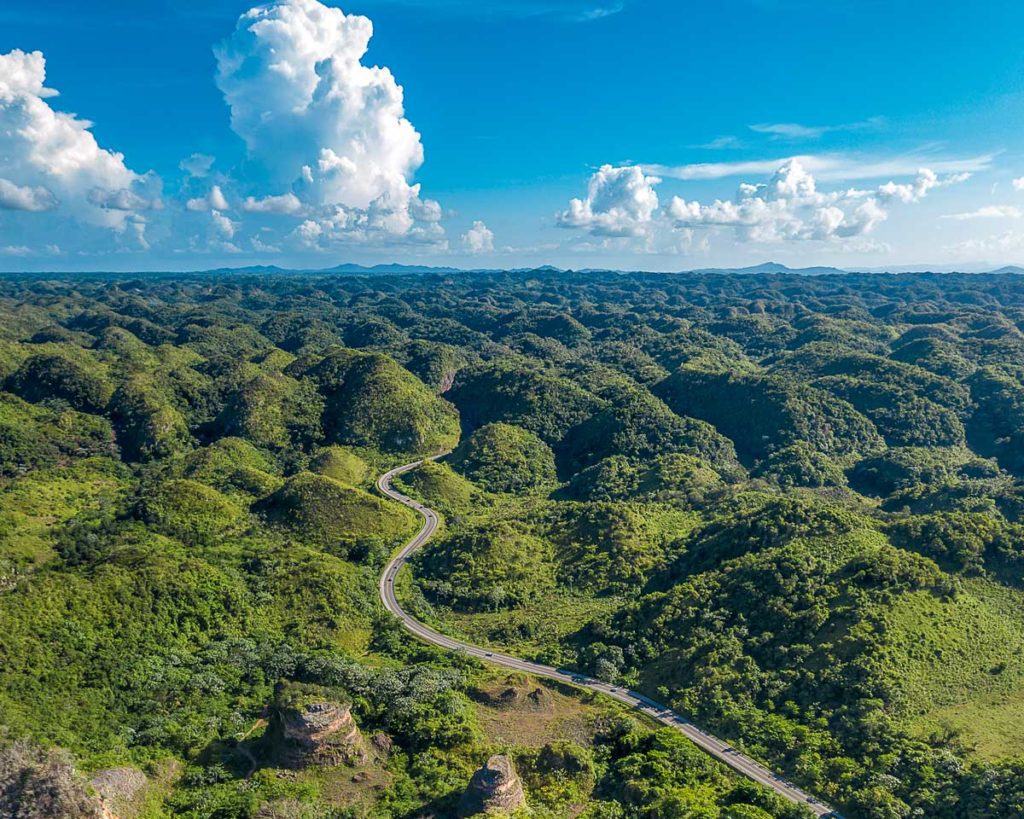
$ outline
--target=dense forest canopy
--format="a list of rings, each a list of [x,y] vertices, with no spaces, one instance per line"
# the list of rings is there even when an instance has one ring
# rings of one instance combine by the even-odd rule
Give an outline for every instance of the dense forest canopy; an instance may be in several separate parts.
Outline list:
[[[452,454],[403,477],[402,487],[444,515],[442,532],[403,575],[400,592],[410,609],[444,631],[648,691],[858,819],[1013,817],[1024,813],[1024,278],[1011,275],[749,275],[537,272],[388,276],[270,274],[0,277],[0,811],[13,816],[99,815],[100,803],[120,817],[450,817],[473,772],[495,751],[509,754],[525,786],[525,816],[790,818],[805,814],[705,757],[682,738],[591,697],[496,673],[412,642],[377,604],[376,577],[390,552],[417,530],[413,513],[374,494],[373,479],[387,468],[425,455]],[[305,707],[329,700],[347,741],[306,751],[318,764],[297,763]]]

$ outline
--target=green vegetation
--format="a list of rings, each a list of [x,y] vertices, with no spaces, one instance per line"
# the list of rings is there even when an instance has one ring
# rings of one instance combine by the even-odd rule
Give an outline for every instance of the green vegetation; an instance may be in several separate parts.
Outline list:
[[[352,486],[358,486],[364,483],[371,477],[369,465],[352,451],[342,447],[332,446],[319,450],[311,460],[309,466],[310,471],[317,473]]]
[[[396,508],[377,497],[328,477],[307,472],[302,472],[288,479],[282,487],[260,503],[258,508],[270,522],[296,534],[301,540],[325,547],[330,547],[359,540],[374,539],[389,543],[399,542],[403,535],[411,535],[415,530],[415,519],[413,513],[403,507]]]
[[[498,672],[413,642],[378,604],[379,569],[420,524],[416,514],[375,494],[372,482],[389,466],[450,452],[400,477],[396,485],[441,513],[439,534],[401,572],[396,587],[410,609],[440,630],[640,689],[681,711],[856,819],[983,819],[1019,815],[1024,794],[1024,333],[1024,282],[1015,276],[744,276],[540,272],[378,277],[248,275],[109,278],[0,278],[0,814],[51,804],[51,815],[99,815],[98,793],[113,781],[120,819],[451,816],[474,770],[493,753],[509,753],[524,783],[529,814],[540,819],[758,819],[807,815],[713,762],[671,729],[658,729],[600,697]],[[326,750],[283,734],[282,722],[324,702],[343,704],[352,721]]]
[[[518,493],[556,484],[556,472],[554,455],[549,447],[533,433],[505,423],[494,423],[482,427],[471,434],[453,453],[451,463],[456,470],[487,491]]]

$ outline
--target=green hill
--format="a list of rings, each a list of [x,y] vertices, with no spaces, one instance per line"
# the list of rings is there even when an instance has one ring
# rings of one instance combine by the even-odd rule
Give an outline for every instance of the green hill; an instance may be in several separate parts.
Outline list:
[[[412,374],[387,356],[379,353],[363,353],[350,350],[336,350],[315,363],[298,362],[286,370],[316,383],[324,400],[322,426],[327,442],[341,445],[370,447],[394,454],[430,454],[449,449],[457,443],[459,432],[458,415],[454,409]]]
[[[450,463],[456,470],[484,489],[495,492],[527,492],[547,486],[553,486],[556,481],[554,452],[538,437],[529,431],[505,423],[493,423],[477,429],[452,453]]]
[[[256,506],[268,521],[291,532],[302,541],[325,547],[348,545],[357,540],[366,538],[375,539],[390,543],[415,532],[416,520],[414,513],[400,505],[386,502],[368,493],[344,484],[331,478],[306,472],[288,479],[282,487]]]
[[[358,486],[367,481],[370,476],[370,467],[364,460],[350,450],[339,446],[331,446],[318,451],[310,461],[309,471],[323,475],[349,485]]]

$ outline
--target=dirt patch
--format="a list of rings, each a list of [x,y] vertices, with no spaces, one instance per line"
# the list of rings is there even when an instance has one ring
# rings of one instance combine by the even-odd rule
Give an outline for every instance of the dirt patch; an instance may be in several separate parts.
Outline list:
[[[539,747],[559,739],[568,739],[583,745],[590,745],[594,732],[592,711],[579,697],[561,690],[563,687],[526,675],[515,674],[486,680],[470,692],[477,705],[478,721],[489,739],[494,743]]]
[[[548,712],[553,711],[555,706],[552,692],[525,675],[509,675],[503,681],[480,686],[471,692],[471,696],[478,702],[496,709],[505,710]]]

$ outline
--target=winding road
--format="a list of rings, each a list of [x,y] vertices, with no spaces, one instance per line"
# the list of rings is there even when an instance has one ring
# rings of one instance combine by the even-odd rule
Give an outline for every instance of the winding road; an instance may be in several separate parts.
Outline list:
[[[639,692],[616,686],[576,672],[559,669],[527,661],[460,641],[432,629],[416,620],[400,606],[394,588],[398,573],[407,560],[431,538],[438,526],[438,516],[433,510],[395,490],[390,484],[395,477],[415,469],[422,464],[420,460],[393,469],[378,478],[377,488],[384,495],[418,512],[425,519],[422,528],[385,567],[379,585],[380,595],[386,609],[399,619],[403,626],[417,637],[433,645],[473,656],[484,661],[575,686],[594,690],[643,712],[648,716],[679,731],[710,755],[741,774],[794,802],[808,807],[815,816],[842,818],[832,808],[691,722],[681,715]]]

